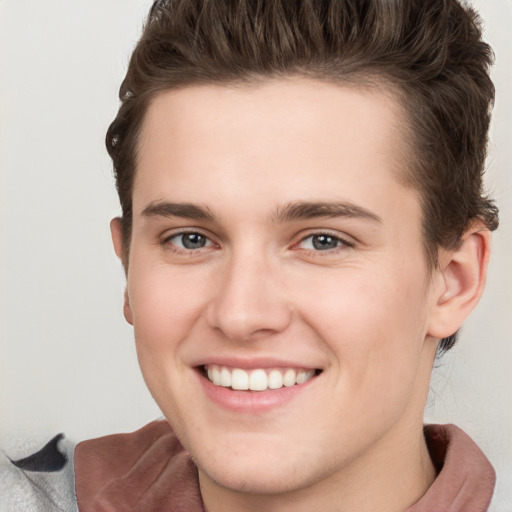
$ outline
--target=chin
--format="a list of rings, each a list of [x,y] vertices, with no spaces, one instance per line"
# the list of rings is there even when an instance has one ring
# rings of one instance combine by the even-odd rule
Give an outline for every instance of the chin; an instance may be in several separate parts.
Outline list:
[[[309,487],[326,477],[329,471],[326,457],[319,457],[316,464],[310,464],[314,456],[298,451],[295,442],[293,447],[283,448],[286,442],[282,441],[280,450],[275,444],[268,443],[265,449],[261,443],[251,449],[214,450],[210,456],[205,456],[205,450],[199,450],[200,457],[193,457],[194,461],[206,478],[220,486],[231,491],[260,495],[283,494]]]
[[[280,465],[272,464],[263,466],[261,461],[249,464],[210,464],[202,467],[201,471],[210,480],[216,484],[226,489],[237,492],[259,495],[264,495],[283,494],[303,488],[308,487],[311,483],[306,475],[296,468],[290,471],[289,469]]]

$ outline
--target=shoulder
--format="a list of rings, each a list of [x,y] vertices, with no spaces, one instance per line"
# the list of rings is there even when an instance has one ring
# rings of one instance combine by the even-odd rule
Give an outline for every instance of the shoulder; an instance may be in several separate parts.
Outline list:
[[[117,434],[81,442],[77,446],[75,454],[75,473],[76,495],[80,510],[96,511],[105,510],[143,510],[149,512],[168,510],[187,510],[187,512],[199,512],[203,510],[198,484],[197,469],[166,421],[155,421],[134,432],[126,434]]]
[[[73,459],[74,445],[60,433],[39,450],[27,456],[23,456],[27,451],[20,448],[14,454],[12,449],[7,453],[0,449],[0,511],[19,512],[73,512],[77,510],[75,497]]]

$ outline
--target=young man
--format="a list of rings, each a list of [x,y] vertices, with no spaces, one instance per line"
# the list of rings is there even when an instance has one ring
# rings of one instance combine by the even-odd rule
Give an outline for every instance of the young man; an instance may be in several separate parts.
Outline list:
[[[107,135],[107,146],[113,159],[123,216],[111,222],[113,243],[127,273],[124,314],[134,327],[138,358],[148,387],[166,418],[134,433],[81,442],[74,453],[74,492],[66,496],[82,511],[306,511],[480,511],[488,508],[495,483],[492,467],[471,440],[455,426],[423,426],[423,412],[437,350],[447,350],[483,292],[490,249],[490,231],[497,227],[497,209],[482,193],[482,177],[493,87],[488,75],[492,52],[482,41],[475,14],[454,0],[423,1],[210,1],[172,0],[155,3],[121,89],[121,108]],[[42,461],[54,460],[54,473],[66,467],[54,443],[38,456],[14,463],[19,468],[33,472]]]

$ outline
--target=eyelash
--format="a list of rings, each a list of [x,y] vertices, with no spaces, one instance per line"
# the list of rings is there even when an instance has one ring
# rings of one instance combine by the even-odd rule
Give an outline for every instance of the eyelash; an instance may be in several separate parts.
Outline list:
[[[166,247],[171,246],[173,251],[177,253],[191,256],[195,252],[201,249],[207,248],[215,244],[208,235],[200,231],[196,230],[184,230],[172,234],[167,236],[161,241],[161,245]],[[186,235],[198,235],[202,237],[206,240],[207,245],[200,247],[196,249],[192,249],[184,247],[179,247],[172,243],[171,244],[171,240],[181,238]]]
[[[326,231],[317,232],[311,233],[301,238],[299,242],[294,246],[295,250],[303,250],[308,251],[312,253],[316,256],[320,256],[336,254],[345,249],[354,247],[355,244],[342,237],[336,234]],[[307,240],[316,238],[325,237],[331,239],[337,243],[336,247],[324,250],[311,248],[304,249],[298,246]],[[312,246],[314,243],[312,240]]]
[[[316,256],[320,256],[336,254],[345,249],[354,247],[355,243],[348,240],[336,234],[331,233],[327,231],[320,231],[309,233],[292,246],[292,250],[297,250],[306,251]],[[202,249],[206,249],[216,245],[208,235],[198,230],[183,230],[167,236],[160,242],[162,246],[168,247],[171,246],[174,253],[190,256]],[[192,248],[178,247],[170,241],[187,235],[198,235],[206,240],[206,245],[198,248]],[[311,248],[303,248],[299,246],[306,241],[315,237],[326,237],[333,240],[337,243],[336,247],[324,250]]]

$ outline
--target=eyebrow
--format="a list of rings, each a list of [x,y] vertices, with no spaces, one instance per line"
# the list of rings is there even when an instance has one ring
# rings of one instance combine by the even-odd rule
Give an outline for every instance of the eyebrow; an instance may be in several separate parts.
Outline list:
[[[375,222],[382,223],[382,219],[377,215],[369,210],[349,202],[318,202],[296,201],[287,204],[277,209],[271,219],[276,223],[283,223],[322,217],[329,218],[343,217],[370,220]],[[146,206],[142,212],[142,216],[147,217],[176,217],[213,222],[216,222],[217,218],[208,207],[189,203],[175,203],[163,201],[152,202]]]
[[[370,220],[378,223],[382,223],[382,219],[377,215],[369,210],[349,202],[314,202],[297,201],[288,204],[278,209],[272,219],[277,223],[281,223],[293,221],[324,217],[329,218],[334,218],[341,217]]]
[[[142,216],[147,217],[175,217],[186,218],[196,220],[201,220],[213,222],[216,220],[215,215],[206,207],[189,203],[174,203],[163,201],[159,202],[152,202],[147,205],[142,212]]]

